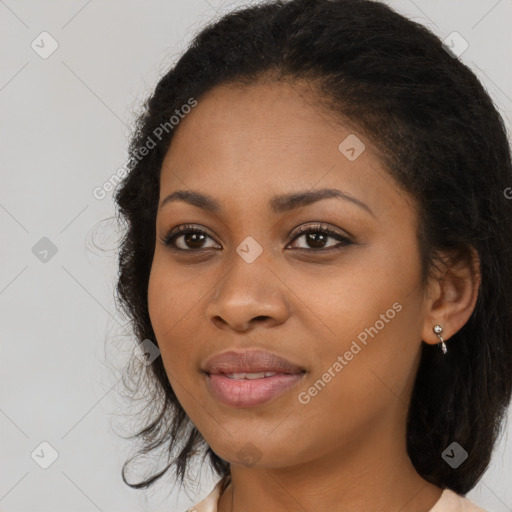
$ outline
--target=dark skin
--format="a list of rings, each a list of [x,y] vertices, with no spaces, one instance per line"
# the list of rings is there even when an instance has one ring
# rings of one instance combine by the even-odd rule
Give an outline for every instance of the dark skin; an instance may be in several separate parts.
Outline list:
[[[336,123],[309,101],[311,90],[303,85],[266,82],[243,88],[223,85],[211,90],[179,124],[162,167],[160,201],[175,190],[196,190],[218,199],[223,209],[215,214],[180,200],[159,208],[156,224],[157,240],[149,285],[149,312],[168,377],[182,406],[214,452],[231,464],[232,483],[219,499],[219,512],[331,511],[336,512],[429,512],[443,491],[418,475],[406,452],[406,417],[422,343],[436,344],[440,341],[431,328],[440,323],[449,350],[449,338],[467,322],[475,306],[480,281],[470,272],[470,263],[462,260],[444,266],[423,288],[420,284],[420,256],[417,238],[418,218],[413,198],[401,189],[385,170],[365,135],[356,133],[367,148],[352,162],[337,147],[354,130]],[[307,369],[300,387],[257,407],[242,408],[224,405],[210,396],[200,369],[209,357],[229,349],[257,348],[273,352]],[[372,326],[397,302],[403,307],[322,390],[306,404],[298,402],[298,392],[308,390],[352,344],[364,329]],[[275,195],[323,188],[339,189],[363,202],[369,209],[341,198],[330,198],[278,214],[269,209],[269,199]],[[172,227],[187,223],[209,231],[201,243],[182,236],[174,240],[181,252],[160,243]],[[353,243],[342,245],[328,234],[315,245],[308,242],[308,235],[294,236],[297,226],[325,224]],[[250,235],[264,250],[251,264],[241,258],[235,249]],[[245,465],[238,454],[249,443],[259,451],[254,465]]]

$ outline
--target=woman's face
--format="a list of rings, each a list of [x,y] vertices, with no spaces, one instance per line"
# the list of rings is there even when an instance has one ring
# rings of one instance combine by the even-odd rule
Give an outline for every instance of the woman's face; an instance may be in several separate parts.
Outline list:
[[[177,191],[206,195],[219,205],[214,213],[205,202],[189,203],[184,196],[159,207],[156,226],[157,239],[149,284],[149,312],[168,378],[183,408],[215,452],[228,462],[263,467],[283,467],[348,453],[390,433],[403,443],[408,402],[418,364],[421,339],[435,343],[431,322],[426,320],[426,293],[420,286],[420,258],[417,240],[417,218],[411,199],[384,170],[366,136],[330,122],[325,113],[302,98],[312,93],[303,87],[281,83],[240,88],[223,85],[209,92],[179,124],[162,167],[160,202]],[[246,350],[262,350],[283,357],[306,372],[297,376],[276,376],[291,386],[259,402],[247,391],[249,386],[261,390],[261,381],[239,381],[216,375],[222,389],[231,389],[231,401],[224,401],[210,389],[211,376],[203,371],[209,358],[227,351],[242,352]],[[275,200],[277,196],[317,194],[324,189],[336,189],[340,194],[312,200]],[[178,234],[170,246],[162,243],[171,229],[186,224],[207,234]],[[297,228],[312,228],[309,234],[297,234]],[[331,229],[334,235],[323,233],[323,228]]]

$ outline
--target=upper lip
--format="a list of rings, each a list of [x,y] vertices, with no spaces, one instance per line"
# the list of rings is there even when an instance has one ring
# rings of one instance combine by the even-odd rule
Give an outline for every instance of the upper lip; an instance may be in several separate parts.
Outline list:
[[[296,374],[305,372],[304,369],[283,358],[272,353],[260,350],[254,350],[238,351],[230,350],[214,356],[207,360],[204,370],[207,374],[246,373],[270,372]]]

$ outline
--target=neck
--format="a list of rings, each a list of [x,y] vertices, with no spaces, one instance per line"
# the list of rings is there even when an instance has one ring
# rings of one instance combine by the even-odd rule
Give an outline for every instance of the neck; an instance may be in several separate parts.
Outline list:
[[[443,490],[423,479],[416,471],[406,452],[405,435],[390,428],[385,432],[381,429],[376,429],[373,438],[366,433],[360,438],[361,442],[348,443],[350,448],[331,449],[322,456],[294,466],[265,468],[249,467],[231,464],[231,482],[220,498],[218,512],[279,512],[296,510],[346,512],[361,510],[368,512],[388,512],[396,509],[402,512],[428,512],[440,498]]]

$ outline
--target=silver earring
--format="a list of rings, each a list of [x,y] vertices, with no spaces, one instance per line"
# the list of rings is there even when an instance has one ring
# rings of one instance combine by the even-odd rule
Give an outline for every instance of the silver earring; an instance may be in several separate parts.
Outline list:
[[[442,330],[443,332],[442,326],[441,326],[437,324],[433,327],[433,332],[439,337],[440,341],[440,343],[443,354],[447,354],[447,348],[442,336],[441,337]]]

